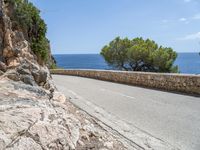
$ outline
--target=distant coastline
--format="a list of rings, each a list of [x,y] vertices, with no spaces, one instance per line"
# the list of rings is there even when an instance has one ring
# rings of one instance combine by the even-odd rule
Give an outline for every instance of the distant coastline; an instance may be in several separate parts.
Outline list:
[[[111,70],[112,68],[108,66],[102,57],[98,54],[54,54],[54,56],[57,62],[58,67],[66,69],[100,69]],[[178,53],[178,56],[175,62],[175,65],[178,65],[180,73],[193,74],[200,74],[200,58],[199,53],[194,53],[196,52],[191,53],[189,52],[185,52],[183,53]]]

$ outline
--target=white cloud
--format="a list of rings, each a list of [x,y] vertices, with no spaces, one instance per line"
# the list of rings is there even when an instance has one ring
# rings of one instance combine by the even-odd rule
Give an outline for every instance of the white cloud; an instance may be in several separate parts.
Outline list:
[[[186,24],[189,24],[191,20],[192,19],[186,18],[182,17],[184,18],[179,18],[178,21],[183,22]]]
[[[200,13],[195,14],[194,16],[186,17],[177,18],[176,20],[172,20],[164,19],[162,21],[163,24],[166,24],[170,22],[178,22],[176,21],[181,22],[182,22],[186,24],[188,24],[193,21],[198,20],[200,20]]]
[[[180,40],[198,40],[199,39],[200,41],[200,32],[197,32],[197,33],[186,35],[185,37],[179,38],[177,39]]]
[[[179,21],[184,22],[188,20],[185,18],[180,18]]]

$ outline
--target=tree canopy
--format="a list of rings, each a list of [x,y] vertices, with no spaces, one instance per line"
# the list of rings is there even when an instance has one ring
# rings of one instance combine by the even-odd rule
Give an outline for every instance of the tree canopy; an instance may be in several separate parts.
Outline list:
[[[160,46],[159,45],[155,43],[155,41],[148,39],[144,40],[143,38],[135,38],[131,40],[127,38],[122,39],[119,37],[117,37],[107,45],[102,48],[101,53],[107,63],[112,67],[116,69],[130,71],[135,71],[156,72],[178,72],[178,67],[173,65],[177,57],[177,54],[172,48]]]

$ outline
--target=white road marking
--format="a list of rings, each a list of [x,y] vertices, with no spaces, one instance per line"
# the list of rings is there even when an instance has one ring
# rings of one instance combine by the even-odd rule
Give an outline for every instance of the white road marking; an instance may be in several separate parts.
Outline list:
[[[135,99],[136,101],[136,98],[128,95],[122,94],[124,93],[116,92],[111,90],[105,89],[101,88],[103,89],[99,89],[102,90],[100,91],[107,92],[119,95],[123,97],[130,98],[131,99]],[[163,102],[157,101],[150,98],[148,98],[148,101],[152,101],[150,102],[158,104],[160,105],[164,105]]]
[[[127,95],[126,95],[122,93],[117,92],[106,89],[99,89],[102,91],[106,91],[110,93],[116,94],[121,96],[124,97],[132,99],[136,99],[137,98]]]
[[[78,96],[74,91],[70,90],[67,91],[75,96]]]

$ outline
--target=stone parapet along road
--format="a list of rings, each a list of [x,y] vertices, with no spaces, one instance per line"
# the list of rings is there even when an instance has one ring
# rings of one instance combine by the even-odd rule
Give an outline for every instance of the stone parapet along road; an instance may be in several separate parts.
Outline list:
[[[53,75],[54,81],[60,91],[70,98],[73,103],[91,115],[99,119],[102,123],[107,125],[120,134],[131,143],[139,147],[138,149],[170,150],[174,149],[187,150],[200,150],[200,99],[196,97],[178,94],[148,89],[138,87],[115,83],[80,77],[59,75]]]
[[[167,91],[177,92],[199,96],[200,96],[200,75],[181,74],[161,73],[140,72],[121,71],[103,70],[86,70],[82,69],[78,70],[73,70],[67,69],[69,70],[59,69],[50,70],[52,74],[69,75],[85,77],[97,79],[102,80],[131,85],[134,85],[156,89]]]

